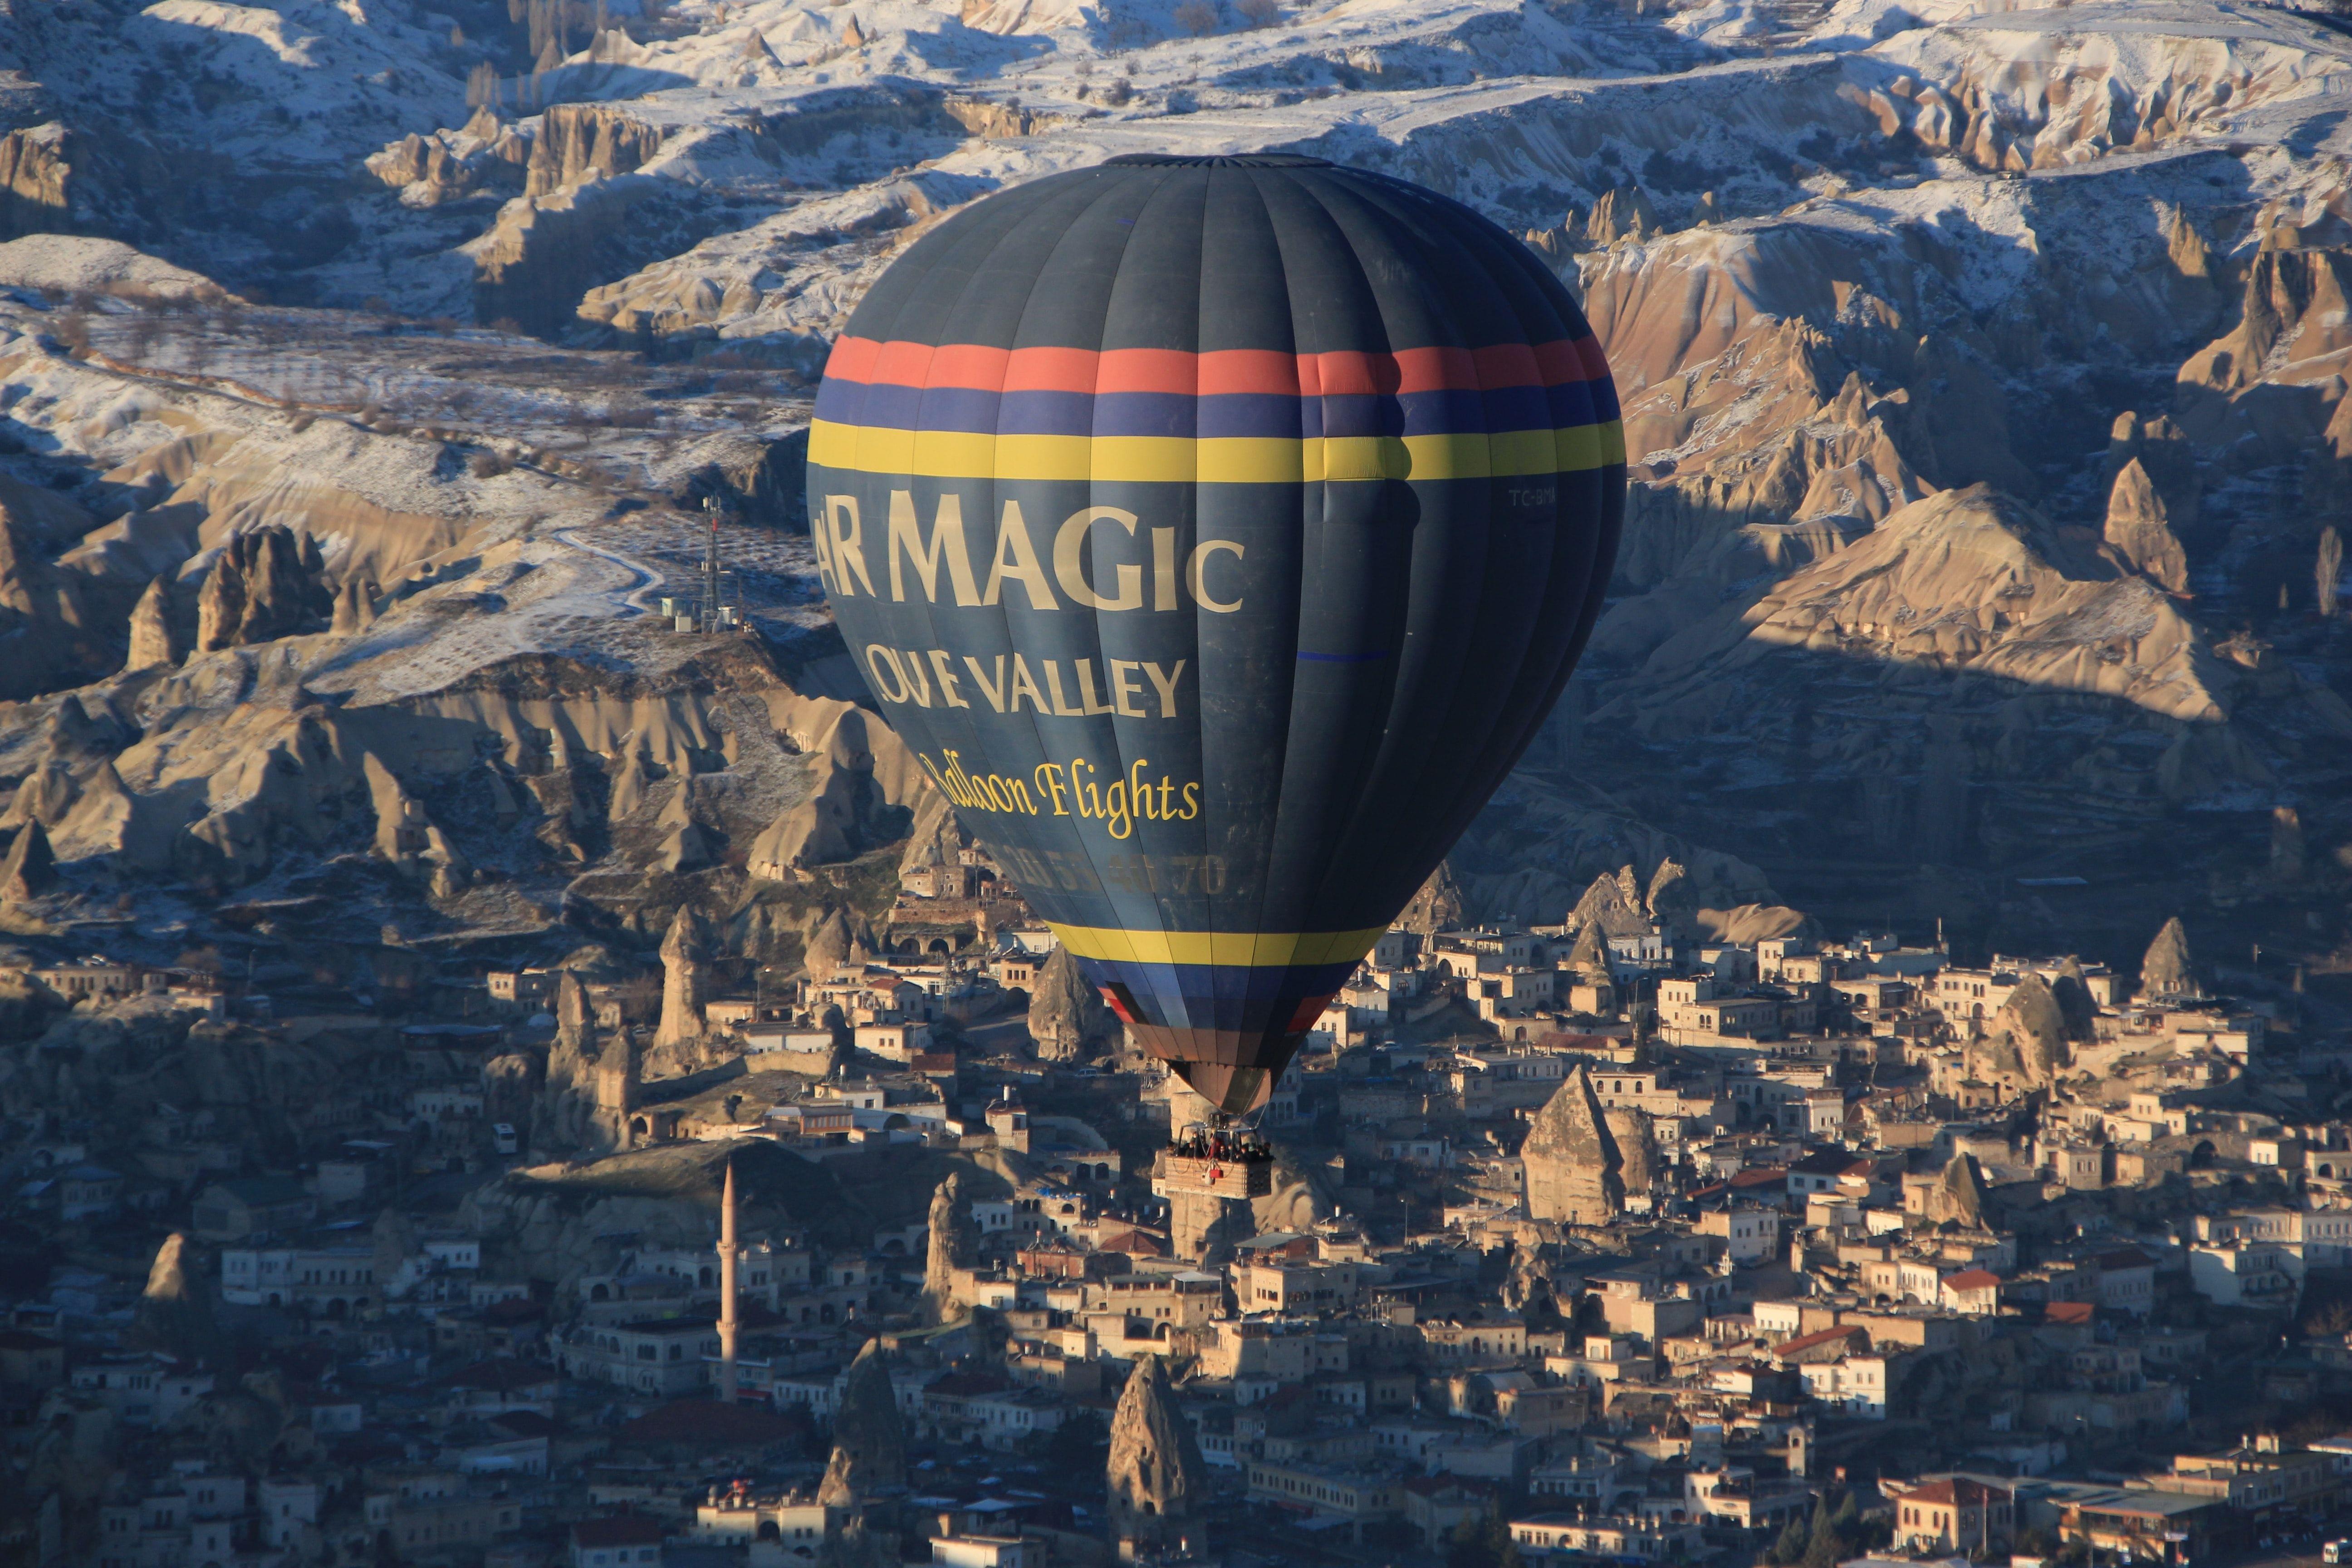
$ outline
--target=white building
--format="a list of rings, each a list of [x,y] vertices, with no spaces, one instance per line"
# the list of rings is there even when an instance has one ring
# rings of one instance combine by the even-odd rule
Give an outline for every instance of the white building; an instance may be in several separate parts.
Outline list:
[[[165,1426],[214,1390],[214,1374],[184,1367],[172,1358],[149,1352],[105,1354],[72,1368],[71,1384],[76,1391],[105,1403],[119,1420],[128,1425]]]
[[[374,1279],[374,1254],[371,1247],[360,1246],[299,1247],[226,1247],[221,1253],[222,1299],[236,1305],[310,1306],[336,1318],[376,1303],[381,1295]]]
[[[1885,1419],[1891,1356],[1851,1356],[1835,1363],[1801,1364],[1799,1368],[1811,1396],[1845,1415],[1866,1419]]]
[[[1043,1568],[1045,1558],[1042,1542],[1032,1542],[1018,1536],[1004,1537],[960,1535],[930,1538],[931,1561],[947,1568]]]

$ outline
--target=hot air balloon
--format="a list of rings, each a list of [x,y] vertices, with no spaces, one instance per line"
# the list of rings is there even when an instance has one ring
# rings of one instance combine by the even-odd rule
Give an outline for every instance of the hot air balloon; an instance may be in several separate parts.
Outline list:
[[[1309,1027],[1510,770],[1562,689],[1599,612],[1622,522],[1625,462],[1616,395],[1598,344],[1565,288],[1523,245],[1463,205],[1410,183],[1303,156],[1124,157],[1005,191],[970,205],[908,247],[866,293],[829,358],[808,442],[807,498],[818,570],[841,631],[883,714],[1138,1040],[1226,1115],[1261,1106]]]

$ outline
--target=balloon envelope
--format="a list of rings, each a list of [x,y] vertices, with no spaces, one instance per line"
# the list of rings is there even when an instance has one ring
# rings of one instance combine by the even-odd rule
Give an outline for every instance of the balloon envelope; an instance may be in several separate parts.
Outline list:
[[[809,441],[808,505],[820,573],[842,632],[876,699],[961,816],[1144,1045],[1227,1111],[1261,1104],[1307,1029],[1507,773],[1559,692],[1597,615],[1622,521],[1625,463],[1614,391],[1596,342],[1564,287],[1528,249],[1487,220],[1425,188],[1308,158],[1128,158],[1014,188],[971,205],[909,247],[870,289],[830,356]]]

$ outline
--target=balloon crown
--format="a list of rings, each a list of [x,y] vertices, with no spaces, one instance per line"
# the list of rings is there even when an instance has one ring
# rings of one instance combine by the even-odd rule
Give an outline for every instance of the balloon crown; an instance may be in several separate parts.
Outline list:
[[[1257,168],[1333,167],[1328,160],[1302,154],[1282,153],[1264,153],[1228,155],[1187,155],[1139,153],[1118,155],[1106,161],[1105,166],[1168,166]]]

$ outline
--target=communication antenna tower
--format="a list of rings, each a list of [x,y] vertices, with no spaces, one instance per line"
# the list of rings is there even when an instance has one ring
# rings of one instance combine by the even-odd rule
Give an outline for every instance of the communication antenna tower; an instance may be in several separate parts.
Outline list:
[[[704,569],[702,625],[705,631],[715,633],[720,629],[723,621],[719,531],[721,505],[717,495],[706,495],[702,503],[707,521],[707,544]]]

